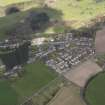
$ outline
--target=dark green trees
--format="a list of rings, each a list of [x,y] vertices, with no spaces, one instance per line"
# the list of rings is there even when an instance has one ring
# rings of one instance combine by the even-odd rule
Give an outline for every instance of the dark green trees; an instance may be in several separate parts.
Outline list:
[[[2,61],[6,66],[6,69],[9,70],[13,68],[13,67],[17,65],[21,65],[27,62],[28,58],[29,50],[29,43],[25,43],[19,46],[19,47],[12,50],[7,51],[0,53],[0,57]]]
[[[46,25],[49,21],[49,17],[45,12],[39,13],[38,13],[34,11],[33,11],[31,12],[30,13],[30,14],[27,19],[28,23],[29,21],[30,26],[32,29],[32,30],[36,31],[34,30],[39,30]]]

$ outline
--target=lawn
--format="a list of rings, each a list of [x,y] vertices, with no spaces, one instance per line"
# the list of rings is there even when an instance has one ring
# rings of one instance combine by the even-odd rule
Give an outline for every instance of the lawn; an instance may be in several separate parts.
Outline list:
[[[43,87],[53,80],[57,76],[56,73],[55,73],[50,70],[49,69],[48,67],[44,65],[41,61],[37,61],[37,62],[33,64],[29,64],[25,66],[24,67],[25,72],[21,78],[19,78],[15,81],[11,83],[10,81],[10,84],[12,88],[13,91],[14,89],[18,96],[17,98],[18,100],[18,103],[22,103],[25,99],[25,97],[29,97],[30,96],[34,93],[36,92]],[[9,100],[10,97],[8,97],[9,96],[11,95],[12,98],[12,95],[9,93],[8,92],[7,100]],[[7,88],[10,92],[11,91],[9,87],[8,89],[8,85]],[[9,105],[7,104],[0,104],[1,105]],[[15,97],[17,96],[13,94],[14,98]],[[0,88],[0,94],[2,90]],[[15,100],[10,100],[11,102]],[[1,93],[5,93],[4,91]],[[11,105],[13,104],[8,104]],[[0,101],[1,103],[1,99]],[[3,102],[5,102],[4,100]]]
[[[86,99],[89,104],[90,105],[105,105],[105,73],[102,73],[98,75],[93,79],[92,78],[92,82],[91,80],[87,87],[86,91],[85,96]]]

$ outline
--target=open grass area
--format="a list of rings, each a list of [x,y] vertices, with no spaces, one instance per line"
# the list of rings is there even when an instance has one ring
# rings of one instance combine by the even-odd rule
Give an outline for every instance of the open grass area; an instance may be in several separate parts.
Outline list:
[[[9,85],[11,84],[6,81],[4,81],[0,80],[0,105],[18,105],[18,96],[14,89],[12,89],[11,85]]]
[[[32,1],[30,0],[0,0],[0,6],[4,6],[16,3],[27,2],[28,1]]]
[[[43,62],[37,61],[36,63],[33,64],[31,64],[24,66],[24,70],[26,71],[24,72],[23,76],[12,82],[10,82],[10,85],[11,85],[11,89],[10,88],[9,89],[7,85],[5,86],[9,91],[13,90],[16,91],[17,95],[13,94],[13,95],[11,95],[12,93],[8,93],[7,99],[6,100],[9,100],[9,98],[11,98],[11,97],[16,97],[18,95],[17,99],[18,99],[18,104],[23,102],[23,101],[25,101],[25,97],[28,97],[32,95],[40,89],[49,83],[48,83],[51,82],[53,79],[57,77],[57,74],[49,70],[49,68],[42,63]],[[4,92],[1,92],[2,91],[2,89],[0,89],[0,96],[2,96],[5,93],[5,91]],[[0,104],[0,105],[12,105],[12,104],[7,104],[7,103],[4,104]],[[7,102],[5,101],[5,97],[4,98],[2,97],[4,101],[3,102]],[[0,97],[0,103],[2,101]],[[12,102],[13,101],[14,102],[14,100],[10,100]],[[10,97],[10,95],[12,96]],[[14,103],[13,105],[15,105]],[[1,94],[1,93],[3,93]]]
[[[93,17],[102,13],[105,13],[105,1],[98,3],[95,2],[95,0],[61,0],[63,1],[59,0],[56,0],[55,4],[55,8],[57,8],[57,9],[62,11],[63,13],[63,19],[66,20],[75,20],[82,21],[80,20],[85,21],[88,19],[93,18]]]
[[[105,1],[103,0],[99,2],[96,3],[96,0],[61,0],[54,0],[54,2],[52,3],[48,1],[49,8],[45,9],[44,7],[44,9],[38,5],[37,6],[36,5],[34,10],[43,11],[47,12],[47,13],[53,21],[54,20],[58,20],[58,23],[51,25],[51,27],[47,27],[49,28],[45,30],[45,33],[52,33],[65,32],[63,31],[70,28],[68,27],[77,28],[78,28],[82,26],[86,25],[87,22],[92,19],[98,16],[101,16],[105,14]],[[7,33],[10,29],[15,27],[16,24],[20,22],[20,21],[26,17],[29,12],[30,11],[24,11],[26,12],[22,12],[15,14],[10,15],[5,17],[1,17],[0,20],[0,39],[2,39],[6,37],[8,37],[7,34]],[[18,0],[14,0],[15,2],[20,1]],[[39,10],[35,8],[40,8]],[[5,1],[7,0],[3,0]],[[44,33],[43,31],[42,33]]]
[[[63,17],[62,15],[63,20],[68,21],[77,21],[72,25],[75,27],[77,27],[83,25],[83,23],[88,21],[93,18],[95,18],[95,16],[105,14],[105,1],[104,1],[97,3],[96,4],[95,0],[61,0],[63,1],[59,0],[56,0],[55,4],[55,8],[62,11],[63,15]]]
[[[89,104],[90,105],[105,105],[105,73],[102,73],[98,75],[93,79],[92,78],[92,82],[91,80],[87,87],[85,95],[86,100]]]

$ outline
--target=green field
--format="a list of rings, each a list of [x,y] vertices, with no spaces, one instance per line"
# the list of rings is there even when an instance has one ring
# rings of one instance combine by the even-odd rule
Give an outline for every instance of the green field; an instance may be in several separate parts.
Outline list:
[[[90,105],[105,105],[105,73],[102,73],[98,75],[93,79],[92,78],[92,82],[91,80],[87,87],[86,91],[85,96],[86,99],[89,104]]]
[[[62,11],[63,15],[63,19],[66,20],[74,20],[83,21],[87,21],[87,20],[95,17],[96,16],[101,14],[102,12],[104,15],[105,11],[105,1],[104,1],[97,3],[96,4],[95,0],[61,0],[63,1],[59,0],[56,0],[55,4],[55,8]]]
[[[57,20],[62,23],[63,22],[65,23],[61,25],[60,23],[56,25],[52,25],[52,26],[45,30],[45,33],[49,33],[64,32],[64,30],[70,27],[74,28],[78,28],[85,25],[88,21],[96,17],[96,16],[100,16],[105,14],[105,1],[103,1],[103,0],[97,3],[96,4],[95,0],[61,0],[63,1],[59,0],[54,0],[56,1],[52,4],[48,4],[52,6],[48,6],[51,7],[46,9],[44,8],[45,9],[41,8],[44,6],[37,5],[34,9],[34,10],[43,11],[47,12],[51,19],[53,20]],[[30,11],[24,11],[26,12],[22,12],[15,14],[4,17],[1,17],[0,20],[0,39],[8,37],[7,34],[9,30],[14,28],[17,23],[18,23],[26,17],[29,12]],[[37,9],[35,8],[39,8],[39,10]]]
[[[2,87],[2,83],[0,83],[0,102],[5,103],[3,104],[0,103],[0,105],[17,105],[16,103],[20,104],[21,103],[25,100],[25,97],[29,97],[30,96],[34,93],[36,92],[43,87],[53,80],[57,76],[54,72],[50,71],[48,67],[43,64],[42,62],[38,61],[36,63],[27,65],[24,68],[25,72],[24,72],[23,76],[14,81],[9,83],[9,85],[7,82],[4,84],[5,88]],[[11,100],[12,97],[15,100]],[[11,104],[7,104],[7,102],[9,103]],[[17,101],[18,99],[18,103]]]
[[[8,82],[4,81],[1,81],[0,79],[0,105],[17,105],[18,100],[18,96],[14,89],[13,90],[11,86]]]
[[[24,2],[30,1],[32,0],[0,0],[0,6],[5,6],[11,4]]]

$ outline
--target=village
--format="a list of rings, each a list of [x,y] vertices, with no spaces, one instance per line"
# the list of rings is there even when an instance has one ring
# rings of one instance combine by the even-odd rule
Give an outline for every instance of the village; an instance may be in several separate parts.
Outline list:
[[[61,35],[61,34],[56,37],[56,38],[52,40],[47,43],[45,41],[45,45],[43,42],[43,45],[38,45],[38,52],[36,54],[34,53],[36,59],[38,57],[43,59],[46,64],[47,65],[53,69],[57,71],[55,72],[61,73],[65,72],[69,70],[74,66],[78,65],[80,63],[89,56],[93,55],[95,54],[94,43],[93,38],[83,37],[76,37],[72,35],[74,34],[70,33],[65,34],[67,35]],[[44,50],[44,46],[46,46],[47,44],[47,48],[45,49]],[[34,59],[33,57],[32,59]]]

